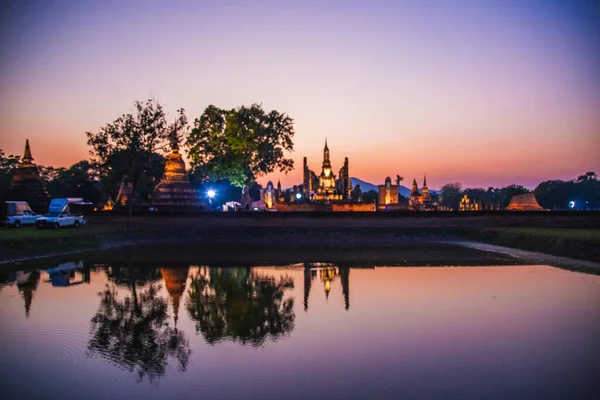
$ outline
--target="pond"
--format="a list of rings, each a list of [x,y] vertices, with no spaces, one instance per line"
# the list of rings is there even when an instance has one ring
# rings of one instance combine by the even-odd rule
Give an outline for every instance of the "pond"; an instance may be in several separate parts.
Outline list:
[[[0,371],[3,399],[104,399],[127,398],[162,399],[185,398],[224,399],[249,398],[274,399],[461,398],[600,398],[600,277],[541,265],[437,267],[348,266],[316,262],[274,266],[151,265],[123,265],[74,260],[34,268],[21,264],[22,270],[2,274],[0,294]]]

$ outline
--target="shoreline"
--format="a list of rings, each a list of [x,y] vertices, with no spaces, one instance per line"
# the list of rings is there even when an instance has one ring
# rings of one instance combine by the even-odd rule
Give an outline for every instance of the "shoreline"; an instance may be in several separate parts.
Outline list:
[[[539,216],[510,214],[510,221],[519,223],[497,225],[499,217],[476,216],[448,218],[375,217],[347,215],[327,217],[281,216],[246,214],[238,217],[229,215],[187,216],[134,217],[131,230],[124,229],[124,216],[91,217],[88,226],[78,229],[38,230],[34,228],[6,229],[0,231],[0,268],[12,264],[92,252],[102,252],[146,246],[183,245],[195,248],[197,252],[218,253],[225,257],[233,253],[252,253],[265,254],[282,252],[303,254],[318,253],[365,252],[394,253],[398,246],[421,246],[424,250],[431,243],[454,243],[467,242],[472,244],[500,246],[511,249],[516,254],[520,250],[600,264],[600,230],[597,226],[589,227],[589,218],[583,228],[581,218],[566,218],[561,215],[554,216],[556,224],[549,224],[548,217],[538,225],[531,223],[521,225],[525,221],[538,221]]]

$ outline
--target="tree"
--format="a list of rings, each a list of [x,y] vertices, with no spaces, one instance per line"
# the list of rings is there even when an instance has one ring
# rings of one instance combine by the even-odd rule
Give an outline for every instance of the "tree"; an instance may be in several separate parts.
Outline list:
[[[111,155],[108,162],[99,168],[98,173],[100,181],[101,191],[105,198],[115,198],[118,192],[120,185],[127,173],[129,167],[129,163],[126,151],[118,151]],[[145,155],[149,161],[147,162],[145,174],[140,177],[137,184],[136,194],[136,198],[145,201],[149,200],[154,192],[155,187],[160,181],[164,172],[166,157],[161,154],[155,153],[151,153]]]
[[[43,171],[42,176],[46,184],[46,188],[51,198],[62,197],[80,197],[97,204],[101,199],[100,182],[98,179],[97,172],[89,162],[84,160],[77,163],[68,168],[58,168],[46,167],[42,168]]]
[[[404,179],[405,178],[399,175],[396,175],[395,182],[396,185],[399,186],[400,186],[401,183]]]
[[[369,190],[362,195],[362,198],[365,203],[371,203],[376,201],[378,197],[378,192],[374,190]]]
[[[462,196],[462,184],[457,182],[453,183],[448,183],[442,186],[440,193],[439,199],[441,205],[448,207],[455,210],[458,210],[460,201]]]
[[[5,156],[4,150],[0,149],[0,199],[4,198],[4,194],[8,192],[11,184],[13,171],[20,163],[20,156],[11,155]]]
[[[576,182],[579,183],[591,180],[597,180],[597,174],[594,172],[587,172],[586,174],[582,175],[577,178]]]
[[[538,202],[543,208],[553,210],[567,209],[569,202],[572,199],[574,190],[575,183],[571,181],[553,180],[548,180],[540,183],[534,190],[534,194]]]
[[[505,209],[509,204],[513,196],[523,194],[531,192],[526,188],[520,185],[513,184],[501,189],[500,190],[500,205],[501,209]]]
[[[361,202],[362,200],[362,190],[360,186],[360,185],[357,184],[351,192],[351,199],[356,202]]]
[[[249,268],[210,268],[201,271],[191,279],[186,306],[191,319],[196,322],[196,329],[210,345],[226,339],[254,346],[261,346],[267,338],[274,340],[293,331],[295,318],[293,298],[284,298],[285,291],[294,287],[292,278],[286,276],[276,279],[272,276],[258,274]]]
[[[200,117],[195,120],[194,125],[186,140],[187,153],[193,168],[202,168],[204,175],[214,179],[227,179],[234,185],[246,189],[259,177],[277,170],[286,173],[293,168],[293,160],[284,156],[284,151],[293,152],[292,136],[294,136],[293,119],[274,110],[268,113],[263,110],[261,105],[254,104],[249,107],[244,106],[228,110],[218,108],[212,105],[208,106]]]
[[[128,209],[127,228],[130,228],[133,206],[133,202],[140,179],[147,176],[149,166],[152,154],[166,150],[167,144],[179,135],[187,126],[187,120],[183,109],[178,109],[176,118],[173,123],[169,123],[162,106],[154,100],[148,100],[144,102],[134,102],[134,111],[121,116],[113,122],[108,124],[95,133],[87,132],[88,144],[91,148],[90,153],[97,164],[102,168],[110,168],[116,154],[121,153],[126,161],[125,167],[118,170],[120,181],[131,184],[132,190],[132,195],[129,200]]]

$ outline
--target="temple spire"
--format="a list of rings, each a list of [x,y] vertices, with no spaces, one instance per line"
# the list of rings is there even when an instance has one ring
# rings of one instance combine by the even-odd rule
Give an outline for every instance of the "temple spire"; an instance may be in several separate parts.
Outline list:
[[[170,142],[172,153],[178,153],[179,149],[179,141],[176,133],[172,135],[170,139]]]
[[[423,186],[426,187],[427,186],[426,175],[425,173],[424,178],[424,182]]]
[[[23,165],[27,165],[32,164],[33,158],[31,154],[31,152],[29,142],[27,138],[25,148],[24,155],[22,159],[22,163]]]

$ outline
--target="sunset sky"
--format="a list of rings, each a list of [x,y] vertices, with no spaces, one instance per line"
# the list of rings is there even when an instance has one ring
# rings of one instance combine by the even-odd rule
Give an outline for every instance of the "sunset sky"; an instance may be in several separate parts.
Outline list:
[[[131,109],[134,101],[155,98],[171,113],[182,106],[192,121],[210,104],[225,108],[254,103],[289,114],[295,121],[295,170],[286,176],[277,174],[285,187],[302,181],[302,156],[308,156],[310,168],[319,173],[325,136],[328,140],[335,172],[349,156],[351,176],[381,185],[386,176],[404,175],[406,185],[427,173],[430,188],[457,181],[468,187],[502,186],[514,183],[532,188],[543,179],[571,179],[587,171],[600,172],[600,6],[597,1],[514,0],[328,1],[61,1],[3,1],[0,6],[0,146],[7,154],[22,154],[25,138],[29,138],[36,163],[64,167],[88,157],[85,132],[95,130]]]

